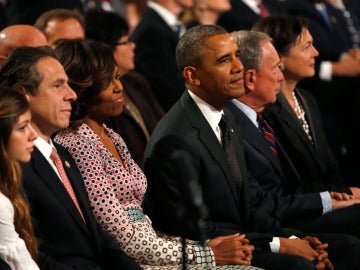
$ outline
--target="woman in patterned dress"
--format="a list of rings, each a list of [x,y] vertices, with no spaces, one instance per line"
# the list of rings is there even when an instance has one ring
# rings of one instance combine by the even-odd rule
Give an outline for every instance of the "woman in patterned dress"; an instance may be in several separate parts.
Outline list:
[[[30,123],[31,121],[31,115],[29,109],[29,104],[24,95],[17,91],[12,89],[2,88],[0,92],[0,193],[0,258],[4,261],[14,270],[37,270],[39,269],[33,258],[36,258],[37,252],[37,242],[34,236],[33,229],[31,222],[29,207],[22,190],[21,171],[18,162],[29,162],[37,134]]]
[[[147,180],[143,172],[131,157],[126,145],[119,135],[104,125],[106,118],[121,113],[124,103],[118,70],[111,49],[105,45],[92,40],[68,40],[61,43],[56,50],[69,78],[69,84],[77,94],[79,98],[74,102],[71,118],[71,124],[69,128],[58,133],[54,140],[66,147],[74,158],[82,174],[94,214],[102,229],[108,232],[124,251],[138,261],[145,268],[150,265],[152,270],[161,265],[166,269],[180,269],[182,258],[182,243],[179,237],[167,236],[157,231],[152,227],[150,219],[143,213],[142,208],[143,197],[147,187]],[[212,239],[204,246],[197,242],[186,239],[187,264],[203,269],[210,267],[214,270],[216,265],[230,265],[243,264],[236,266],[223,266],[219,269],[256,269],[249,266],[252,256],[253,246],[249,245],[244,235],[222,236]]]

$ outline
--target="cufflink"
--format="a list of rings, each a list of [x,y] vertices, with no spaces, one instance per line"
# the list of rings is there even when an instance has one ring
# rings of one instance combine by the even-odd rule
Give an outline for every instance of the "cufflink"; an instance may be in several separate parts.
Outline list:
[[[65,161],[64,164],[67,168],[70,168],[71,167],[69,162],[67,161]]]

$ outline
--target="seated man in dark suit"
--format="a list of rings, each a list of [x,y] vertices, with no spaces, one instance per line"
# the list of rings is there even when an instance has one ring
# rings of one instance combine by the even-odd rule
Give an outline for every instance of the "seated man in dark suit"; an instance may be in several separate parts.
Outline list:
[[[148,5],[143,14],[139,22],[133,32],[130,38],[136,43],[135,54],[135,70],[145,76],[149,82],[159,103],[165,112],[169,110],[174,103],[179,99],[184,90],[184,84],[181,74],[177,68],[175,57],[175,48],[180,36],[186,30],[177,17],[187,8],[192,8],[192,1],[164,0],[154,0],[148,1]]]
[[[240,56],[245,66],[245,86],[247,94],[231,102],[228,106],[235,118],[244,138],[245,152],[248,168],[254,177],[250,183],[251,203],[262,205],[266,212],[280,220],[283,225],[294,227],[307,231],[346,233],[360,236],[360,204],[353,205],[360,202],[360,200],[350,199],[348,194],[336,193],[323,192],[313,193],[304,193],[297,189],[291,188],[302,181],[276,136],[258,117],[268,103],[275,102],[277,94],[280,90],[284,77],[280,69],[281,63],[277,52],[271,42],[270,37],[263,33],[259,32],[239,31],[234,34],[238,39],[238,44],[241,49]],[[264,128],[266,129],[266,133],[260,132]],[[274,135],[274,142],[269,141]],[[331,209],[327,208],[326,199]],[[304,35],[303,40],[307,40]],[[272,146],[276,149],[271,150]]]
[[[90,270],[129,269],[141,269],[132,258],[125,255],[108,235],[99,229],[92,213],[83,181],[74,161],[69,153],[62,147],[52,142],[51,136],[59,130],[68,126],[71,110],[71,104],[76,98],[75,92],[68,86],[66,74],[55,53],[50,47],[21,47],[14,50],[4,62],[0,71],[1,84],[24,92],[29,99],[33,125],[39,135],[30,162],[22,165],[24,189],[30,204],[31,212],[36,236],[39,240],[39,255],[36,261],[41,269],[86,269]]]
[[[259,207],[250,208],[248,197],[248,182],[249,178],[244,157],[242,140],[234,134],[239,132],[230,112],[222,109],[227,102],[244,94],[243,76],[244,70],[239,58],[239,50],[234,40],[223,28],[213,25],[200,25],[189,29],[180,40],[176,50],[177,62],[185,77],[187,90],[180,99],[160,121],[155,129],[145,150],[144,170],[147,175],[149,185],[145,201],[145,208],[150,216],[155,227],[166,232],[198,239],[202,236],[199,230],[209,239],[217,235],[225,235],[235,233],[245,233],[246,237],[255,248],[251,262],[252,265],[269,269],[313,269],[317,266],[332,269],[331,261],[323,260],[324,245],[316,238],[288,239],[295,231],[290,228],[281,228],[276,220]],[[356,263],[354,258],[358,248],[357,239],[351,236],[328,235],[320,240],[326,239],[334,249],[332,262],[340,266],[343,258],[351,264]],[[187,203],[186,197],[203,193],[204,203],[209,213],[203,217],[203,226],[189,226],[178,213]],[[193,191],[198,182],[200,191],[190,193],[185,190]],[[198,210],[194,205],[190,214],[195,215]],[[196,206],[199,198],[195,197],[195,201]],[[228,128],[223,127],[226,121]]]

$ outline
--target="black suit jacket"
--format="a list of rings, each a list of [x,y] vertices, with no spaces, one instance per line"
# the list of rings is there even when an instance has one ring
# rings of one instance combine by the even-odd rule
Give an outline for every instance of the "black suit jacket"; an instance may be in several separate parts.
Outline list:
[[[137,27],[135,28],[131,38],[136,43],[135,54],[135,62],[136,70],[147,78],[151,86],[158,101],[165,111],[168,111],[173,104],[178,100],[185,88],[182,75],[177,66],[175,56],[175,50],[179,37],[165,21],[160,16],[157,12],[150,8],[147,8],[144,13]]]
[[[123,84],[124,89],[139,111],[145,123],[147,129],[150,135],[161,118],[164,114],[164,111],[156,99],[148,82],[141,74],[132,71],[122,76],[121,80]],[[147,143],[147,139],[143,131],[138,123],[126,107],[124,107],[123,111],[119,116],[111,117],[108,120],[107,124],[123,138],[134,160],[141,166],[142,166],[144,151]]]
[[[323,207],[319,193],[309,193],[307,194],[300,192],[298,186],[302,185],[302,181],[291,161],[282,147],[278,138],[277,143],[278,159],[274,156],[264,138],[258,129],[242,110],[240,110],[234,103],[229,103],[227,107],[233,114],[244,139],[245,153],[247,166],[253,177],[249,184],[252,203],[259,203],[270,215],[275,216],[280,219],[283,225],[293,226],[299,222],[301,223],[314,217],[322,215]],[[288,172],[284,172],[281,164],[286,164]]]
[[[199,239],[198,231],[186,223],[188,216],[184,217],[183,212],[192,214],[196,211],[196,207],[192,205],[189,212],[186,208],[187,203],[183,190],[186,185],[191,189],[195,183],[199,182],[204,203],[208,210],[208,215],[204,217],[206,234],[207,239],[213,238],[220,235],[225,235],[239,232],[246,233],[247,238],[256,246],[256,252],[269,253],[269,241],[274,233],[278,228],[278,221],[268,215],[260,208],[250,209],[248,197],[248,177],[241,140],[237,137],[233,137],[242,176],[242,182],[236,182],[230,172],[230,168],[222,147],[210,126],[198,107],[186,91],[180,99],[160,121],[154,131],[146,148],[145,155],[144,169],[148,179],[148,188],[145,200],[145,210],[150,216],[155,227],[170,234],[185,236],[191,239]],[[278,236],[291,234],[296,232],[290,230],[282,230]],[[229,112],[225,112],[230,118],[230,126],[236,130],[235,124]],[[269,232],[269,234],[263,234],[258,232]]]
[[[256,13],[247,5],[241,0],[231,0],[232,9],[228,11],[221,15],[218,21],[218,24],[223,27],[229,32],[241,30],[250,30],[252,27],[261,17]],[[282,13],[283,9],[282,5],[279,1],[269,0],[262,0],[262,2],[267,9],[268,9],[271,14]]]
[[[0,270],[11,270],[10,266],[4,261],[1,259],[0,260]]]
[[[134,261],[123,253],[106,233],[100,230],[93,216],[85,187],[80,173],[77,168],[75,163],[69,153],[64,148],[57,144],[54,144],[64,164],[65,170],[72,185],[86,222],[84,223],[77,209],[57,175],[45,158],[35,146],[35,148],[30,162],[22,165],[23,173],[23,181],[26,194],[30,204],[32,218],[34,223],[35,233],[39,240],[40,248],[40,253],[37,261],[41,269],[94,269],[98,270],[103,269],[141,269]]]
[[[289,104],[282,93],[278,93],[276,102],[268,106],[264,111],[264,116],[268,119],[280,140],[283,146],[296,168],[302,180],[302,187],[304,192],[318,192],[326,190],[344,192],[351,192],[345,184],[339,170],[338,164],[329,147],[322,123],[321,115],[315,100],[311,93],[302,89],[296,88],[296,92],[301,102],[306,113],[306,118],[310,128],[313,140],[313,144],[311,143]]]

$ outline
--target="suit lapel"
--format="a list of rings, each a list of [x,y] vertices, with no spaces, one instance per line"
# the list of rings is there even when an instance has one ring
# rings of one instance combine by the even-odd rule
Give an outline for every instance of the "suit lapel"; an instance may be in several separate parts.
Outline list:
[[[310,142],[303,128],[299,122],[287,101],[285,97],[282,93],[278,93],[276,104],[280,106],[277,108],[279,116],[288,124],[288,127],[292,129],[299,138],[301,140],[302,140],[305,146],[313,158],[318,164],[321,167],[316,156],[314,147],[316,146],[315,142],[314,141],[314,145]],[[313,119],[310,114],[305,116],[308,118],[309,116],[310,121],[309,125],[314,125],[314,123]],[[303,103],[304,107],[305,105],[306,114],[308,113],[309,106]],[[316,134],[314,138],[312,139],[316,139]]]
[[[66,208],[70,215],[78,224],[81,227],[88,233],[86,226],[79,213],[70,196],[66,190],[58,176],[45,158],[35,146],[31,161],[34,169],[38,174],[49,189],[59,201]],[[77,186],[74,182],[72,172],[69,172],[69,168],[64,164],[64,167],[68,174],[69,179],[72,185],[80,205],[82,209],[87,209],[84,206],[84,201],[82,197],[83,196],[79,196],[80,193]],[[85,219],[88,220],[87,211],[83,210],[84,212]],[[61,160],[63,156],[59,153]]]
[[[275,158],[268,145],[264,139],[263,135],[260,133],[258,129],[244,113],[233,104],[229,103],[229,108],[232,112],[236,118],[236,119],[240,125],[239,127],[241,130],[245,141],[255,149],[264,155],[277,171],[281,175],[283,176],[278,160]],[[280,146],[278,150],[282,151],[283,150]]]
[[[156,11],[151,8],[148,8],[147,11],[147,15],[146,15],[149,19],[150,21],[154,21],[154,23],[158,26],[157,29],[161,29],[166,32],[167,32],[173,37],[173,41],[177,43],[177,42],[179,39],[178,33],[175,32],[167,23]],[[145,17],[145,14],[144,15]]]
[[[211,156],[217,163],[223,172],[233,194],[237,201],[238,201],[237,191],[239,187],[239,183],[235,183],[235,182],[231,174],[231,171],[227,160],[224,154],[223,148],[217,138],[209,124],[196,104],[191,98],[186,90],[182,97],[183,107],[191,124],[194,129],[198,132],[199,140],[208,151]]]
[[[280,105],[279,112],[279,114],[284,121],[289,125],[289,127],[293,129],[304,142],[307,146],[311,148],[313,146],[312,145],[307,136],[295,114],[287,101],[285,97],[282,93],[279,93],[277,97],[277,101]]]
[[[317,129],[313,128],[315,127],[315,124],[314,119],[311,112],[311,104],[308,104],[307,100],[304,98],[301,92],[301,91],[296,90],[296,92],[298,96],[305,111],[307,121],[311,131],[311,135],[313,139],[314,146],[315,148],[318,140],[317,138],[317,134],[313,132]]]

